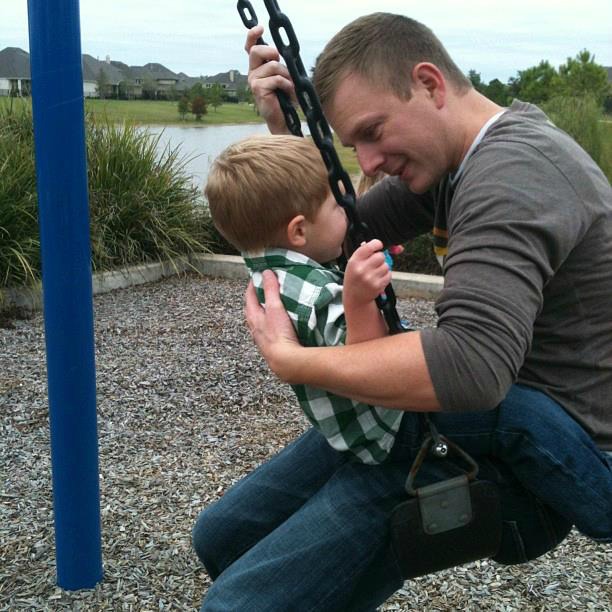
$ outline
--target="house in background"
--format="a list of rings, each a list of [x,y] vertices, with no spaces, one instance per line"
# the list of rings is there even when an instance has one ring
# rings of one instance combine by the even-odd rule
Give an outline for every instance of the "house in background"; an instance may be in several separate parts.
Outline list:
[[[120,84],[124,79],[123,73],[111,63],[109,55],[104,63],[87,54],[82,54],[82,60],[84,97],[88,98],[109,97],[114,98],[118,97]],[[104,91],[100,92],[100,85],[102,85]]]
[[[31,81],[29,55],[26,51],[16,47],[8,47],[0,51],[0,96],[7,96],[11,95],[20,96],[29,96],[31,91]]]
[[[175,99],[178,94],[188,92],[195,84],[200,83],[205,88],[210,88],[217,84],[221,86],[225,100],[238,101],[240,91],[247,89],[247,77],[236,70],[232,70],[212,76],[190,77],[183,73],[176,74],[159,63],[148,63],[143,66],[131,66],[119,61],[111,61],[110,56],[101,61],[88,54],[82,54],[83,78],[83,90],[85,98],[120,98]],[[23,50],[12,46],[0,51],[0,95],[29,96],[31,91],[31,83],[29,54]]]
[[[175,97],[175,93],[176,87],[180,80],[178,75],[159,63],[148,63],[142,67],[142,74],[154,84],[154,98],[170,99]]]
[[[205,78],[205,88],[209,88],[216,84],[221,85],[225,96],[228,100],[238,100],[240,89],[246,89],[248,80],[246,75],[242,75],[239,71],[234,69],[224,73],[218,73],[217,75]]]

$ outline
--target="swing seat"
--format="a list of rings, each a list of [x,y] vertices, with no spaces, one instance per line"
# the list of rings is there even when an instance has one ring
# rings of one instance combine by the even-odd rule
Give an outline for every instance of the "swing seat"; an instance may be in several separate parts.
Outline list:
[[[493,483],[486,481],[468,482],[466,478],[464,483],[457,486],[449,480],[420,489],[418,497],[399,504],[393,511],[391,518],[391,531],[392,545],[403,576],[407,579],[425,575],[473,561],[494,556],[498,552],[501,541],[501,507],[498,487]]]
[[[495,556],[500,548],[502,533],[501,505],[499,489],[496,484],[483,480],[474,480],[479,468],[476,462],[464,451],[440,435],[435,437],[469,464],[470,470],[458,476],[415,489],[413,483],[420,467],[431,449],[435,446],[433,437],[428,435],[416,457],[407,480],[406,489],[411,498],[395,507],[390,518],[391,542],[403,576],[406,580],[477,560]]]

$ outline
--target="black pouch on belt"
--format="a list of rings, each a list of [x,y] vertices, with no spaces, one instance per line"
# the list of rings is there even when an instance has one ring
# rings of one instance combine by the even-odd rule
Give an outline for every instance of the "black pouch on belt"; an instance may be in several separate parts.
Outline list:
[[[476,462],[456,445],[440,436],[440,440],[471,466],[464,474],[415,489],[413,483],[419,469],[435,442],[431,436],[427,436],[413,464],[405,487],[412,498],[393,508],[390,525],[392,545],[404,578],[412,578],[428,574],[476,560],[493,556],[498,552],[501,539],[501,507],[498,487],[492,482],[474,480],[479,468]]]

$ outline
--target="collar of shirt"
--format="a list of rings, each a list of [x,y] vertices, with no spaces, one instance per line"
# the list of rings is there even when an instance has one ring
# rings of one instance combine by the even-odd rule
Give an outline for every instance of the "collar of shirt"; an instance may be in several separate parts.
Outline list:
[[[313,268],[328,269],[337,269],[336,265],[332,263],[328,264],[322,264],[301,253],[292,250],[280,248],[267,248],[262,250],[241,253],[247,267],[253,271],[261,272],[267,269],[282,267],[289,265],[306,265]]]
[[[482,127],[473,141],[470,146],[457,171],[448,178],[450,178],[451,186],[454,186],[461,176],[468,160],[478,145],[484,137],[487,131],[506,111],[506,109],[502,109],[488,120]]]

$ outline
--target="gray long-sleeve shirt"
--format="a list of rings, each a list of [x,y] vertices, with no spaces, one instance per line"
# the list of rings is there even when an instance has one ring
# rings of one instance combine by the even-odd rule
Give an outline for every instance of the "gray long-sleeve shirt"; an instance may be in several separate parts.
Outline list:
[[[466,162],[461,176],[453,186],[447,178],[427,195],[417,196],[395,177],[378,184],[359,201],[362,219],[386,244],[402,242],[432,228],[434,218],[447,222],[448,250],[444,263],[445,286],[435,306],[439,316],[438,328],[421,331],[425,356],[438,400],[445,411],[467,411],[495,408],[515,381],[541,390],[561,404],[588,432],[602,449],[612,450],[612,192],[608,180],[589,156],[567,135],[553,126],[542,112],[534,106],[516,101],[489,129]]]

